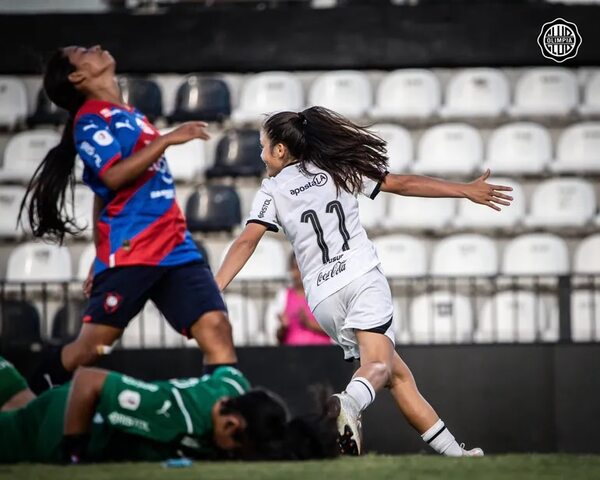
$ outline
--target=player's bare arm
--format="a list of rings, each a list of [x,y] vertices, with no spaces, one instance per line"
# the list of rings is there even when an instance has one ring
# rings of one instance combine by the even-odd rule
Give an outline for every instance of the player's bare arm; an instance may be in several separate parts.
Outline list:
[[[467,198],[473,202],[487,206],[500,212],[501,208],[497,205],[509,206],[514,198],[501,192],[512,191],[512,187],[487,183],[490,173],[489,169],[474,181],[468,183],[454,182],[418,175],[405,175],[387,174],[381,186],[382,191],[405,196]]]
[[[223,291],[236,276],[246,263],[254,251],[261,238],[267,230],[266,226],[256,223],[249,223],[238,237],[233,243],[228,251],[224,260],[215,277],[218,288]]]
[[[162,156],[167,147],[183,143],[196,138],[204,140],[210,138],[209,134],[205,131],[207,124],[203,122],[188,122],[183,124],[168,134],[160,136],[150,143],[145,147],[122,161],[116,163],[103,174],[102,180],[106,186],[112,190],[117,190],[137,179],[144,172]]]

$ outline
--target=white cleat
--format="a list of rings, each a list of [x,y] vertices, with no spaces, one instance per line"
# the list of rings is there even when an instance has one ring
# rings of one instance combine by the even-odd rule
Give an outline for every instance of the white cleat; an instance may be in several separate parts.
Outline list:
[[[340,452],[343,454],[360,455],[362,451],[362,442],[361,417],[359,409],[352,398],[343,393],[341,394],[335,394],[330,397],[327,402],[328,417],[336,418],[338,433],[338,442],[340,446]]]
[[[480,448],[474,448],[470,450],[466,450],[465,447],[464,449],[465,445],[463,442],[460,446],[462,450],[463,454],[462,456],[467,457],[483,457],[484,453],[482,449]]]

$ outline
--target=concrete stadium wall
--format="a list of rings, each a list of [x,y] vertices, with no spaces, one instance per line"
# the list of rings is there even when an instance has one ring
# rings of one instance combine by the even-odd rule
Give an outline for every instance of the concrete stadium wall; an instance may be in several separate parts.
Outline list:
[[[596,368],[600,354],[600,345],[518,345],[403,347],[400,352],[412,370],[422,392],[439,413],[458,440],[470,446],[479,446],[489,453],[516,452],[600,452],[597,424],[600,416],[600,376]],[[314,408],[314,389],[319,385],[338,391],[344,388],[354,369],[353,365],[342,360],[341,350],[336,347],[239,348],[240,366],[255,385],[272,389],[286,399],[294,413],[306,413]],[[102,360],[101,365],[145,379],[154,379],[199,375],[201,371],[201,353],[198,349],[164,350],[116,351]],[[383,391],[363,417],[366,450],[384,453],[413,453],[427,450],[417,434],[410,428],[394,405],[389,394]],[[31,373],[40,356],[29,352],[5,352],[5,356],[26,373]]]

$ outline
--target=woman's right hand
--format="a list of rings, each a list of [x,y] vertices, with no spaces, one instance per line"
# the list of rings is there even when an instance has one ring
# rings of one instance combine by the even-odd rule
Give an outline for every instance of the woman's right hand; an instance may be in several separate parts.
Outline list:
[[[172,131],[164,135],[164,137],[168,145],[175,145],[182,144],[194,139],[208,140],[211,136],[204,130],[208,127],[208,123],[197,121],[190,121],[192,122],[187,122],[179,126]]]
[[[93,262],[91,266],[87,277],[83,283],[83,289],[84,295],[88,298],[90,297],[92,289],[94,273]]]

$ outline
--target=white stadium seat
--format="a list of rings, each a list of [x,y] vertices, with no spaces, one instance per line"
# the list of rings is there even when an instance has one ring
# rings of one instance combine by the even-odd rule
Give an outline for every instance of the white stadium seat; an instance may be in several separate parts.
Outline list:
[[[124,348],[178,348],[187,345],[197,345],[194,339],[189,340],[178,332],[174,330],[163,315],[158,309],[153,302],[147,301],[141,312],[130,321],[121,338],[121,346]]]
[[[0,180],[7,181],[15,181],[28,182],[35,171],[44,158],[48,151],[59,143],[61,138],[59,133],[53,130],[33,130],[16,134],[9,140],[4,153],[4,161],[2,169],[0,171]]]
[[[28,110],[27,105],[27,94],[24,82],[20,78],[9,76],[0,76],[0,126],[3,127],[13,128],[19,123],[23,121],[27,115]]]
[[[472,173],[480,166],[483,156],[483,143],[479,132],[472,126],[461,123],[450,123],[435,126],[428,129],[419,141],[417,158],[412,169],[415,173],[439,175],[467,175]]]
[[[372,103],[372,92],[370,82],[364,73],[358,71],[342,70],[323,74],[318,77],[310,88],[309,97],[309,106],[322,106],[332,110],[344,116],[352,118],[359,118],[364,116]]]
[[[458,228],[491,229],[510,229],[520,224],[525,214],[526,208],[524,191],[522,186],[511,178],[503,178],[491,177],[487,181],[492,184],[509,186],[514,189],[510,192],[502,192],[514,197],[509,207],[499,205],[501,212],[493,210],[486,206],[475,203],[467,199],[458,199],[458,214],[452,225]]]
[[[592,221],[596,211],[596,200],[593,186],[585,180],[577,178],[558,178],[541,182],[537,187],[532,196],[530,214],[525,220],[526,225],[534,227],[580,227],[584,226]]]
[[[79,228],[83,228],[84,230],[81,235],[88,239],[93,237],[93,215],[94,193],[89,187],[81,185],[76,185],[74,195],[75,206],[74,210],[76,223]],[[67,206],[69,217],[73,213],[69,196],[67,193]]]
[[[495,174],[538,174],[543,172],[552,159],[552,144],[551,137],[547,129],[540,125],[530,122],[517,122],[505,125],[494,130],[487,144],[487,156],[483,168],[484,170],[488,168]]]
[[[234,281],[243,280],[255,281],[266,280],[276,280],[286,278],[287,272],[288,257],[281,242],[269,236],[265,236],[261,240],[249,260],[236,277]],[[223,261],[228,250],[233,242],[231,242],[223,251],[221,262]]]
[[[187,182],[191,182],[195,180],[198,175],[202,175],[208,167],[208,163],[205,142],[198,139],[194,139],[183,144],[170,146],[165,151],[165,155],[171,174],[176,181]],[[168,133],[175,128],[161,130],[161,135]]]
[[[480,343],[497,342],[533,342],[537,340],[554,341],[558,340],[558,309],[555,298],[535,294],[531,291],[517,290],[500,292],[485,301],[482,307],[478,328],[475,340]]]
[[[471,341],[473,330],[473,314],[470,300],[466,296],[445,291],[440,291],[417,296],[412,302],[410,308],[409,332],[413,343],[466,343]]]
[[[0,211],[2,212],[0,216],[0,238],[9,238],[18,239],[23,236],[23,231],[22,227],[17,227],[17,220],[20,206],[25,194],[25,188],[18,186],[0,186]],[[26,226],[28,223],[26,209],[23,213],[22,221]]]
[[[541,233],[522,235],[515,238],[507,244],[504,252],[501,269],[503,274],[518,276],[553,275],[565,275],[569,273],[569,256],[566,242],[556,235]]]
[[[388,235],[375,238],[373,242],[386,277],[391,278],[413,277],[424,276],[427,274],[427,255],[425,246],[420,239],[406,235],[394,234],[396,235]]]
[[[69,251],[66,247],[41,243],[26,243],[20,245],[12,251],[9,257],[6,277],[8,281],[15,282],[67,282],[72,279],[71,258]]]
[[[512,115],[518,116],[522,115],[527,116],[562,116],[571,113],[578,104],[578,85],[574,73],[567,69],[558,67],[543,67],[527,70],[516,82],[514,104],[509,110]]]
[[[577,247],[575,251],[573,269],[574,273],[589,275],[596,275],[600,274],[600,234],[594,234],[582,240]]]
[[[600,71],[597,70],[592,73],[585,84],[582,101],[578,108],[579,112],[584,115],[600,114]]]
[[[600,341],[600,292],[589,290],[577,290],[573,292],[571,299],[571,334],[573,341],[579,342],[594,341]]]
[[[585,173],[585,172],[600,173],[600,122],[586,122],[570,126],[563,131],[558,140],[556,158],[555,162],[549,164],[553,172],[560,172]]]
[[[441,89],[439,80],[431,71],[422,69],[407,69],[393,71],[385,76],[377,90],[375,106],[370,111],[370,117],[378,119],[424,118],[434,115],[437,111],[441,102]]]
[[[252,76],[243,84],[239,106],[232,114],[232,119],[240,123],[261,121],[265,115],[283,111],[298,111],[303,109],[305,103],[302,84],[298,78],[291,73],[283,72],[264,72]]]
[[[474,68],[461,71],[452,77],[446,90],[446,101],[440,112],[443,117],[492,117],[502,115],[509,105],[510,97],[509,85],[505,76],[500,70],[489,68]]]
[[[369,129],[383,139],[386,143],[387,152],[389,160],[388,169],[394,173],[401,173],[407,171],[413,158],[413,148],[411,135],[407,130],[399,126],[391,124],[376,124]]]
[[[493,240],[488,237],[477,234],[460,234],[447,237],[442,240],[435,246],[432,257],[431,274],[435,276],[454,277],[474,277],[493,276],[498,273],[499,265],[497,248]]]
[[[360,220],[363,227],[369,230],[378,228],[382,226],[386,217],[386,208],[389,197],[380,193],[375,199],[371,199],[362,194],[358,195],[359,215]]]
[[[80,282],[85,281],[89,273],[89,271],[95,259],[96,255],[96,246],[92,243],[85,247],[80,256],[78,265],[76,279]]]
[[[254,300],[249,297],[236,294],[225,294],[225,301],[228,311],[228,316],[232,326],[233,334],[234,346],[262,345],[266,343],[265,334],[261,326],[259,310]]]
[[[452,198],[434,198],[412,197],[396,195],[391,195],[388,200],[388,214],[385,218],[383,223],[385,228],[392,229],[401,228],[427,230],[434,230],[441,229],[449,225],[456,212],[456,199]]]

